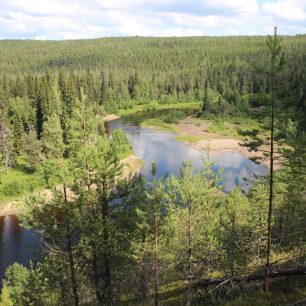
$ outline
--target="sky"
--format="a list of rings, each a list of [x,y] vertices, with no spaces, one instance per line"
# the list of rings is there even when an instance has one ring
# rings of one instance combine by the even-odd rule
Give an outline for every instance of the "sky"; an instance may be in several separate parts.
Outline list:
[[[55,40],[120,36],[192,36],[215,35],[219,36],[238,35],[265,35],[273,32],[273,26],[278,26],[279,33],[285,35],[306,34],[306,0],[0,0],[0,39],[57,39]]]

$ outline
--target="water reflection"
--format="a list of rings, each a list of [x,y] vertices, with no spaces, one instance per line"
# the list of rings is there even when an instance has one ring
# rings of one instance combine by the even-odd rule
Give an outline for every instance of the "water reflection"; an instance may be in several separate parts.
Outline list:
[[[18,262],[23,264],[27,266],[35,254],[34,250],[39,250],[40,248],[39,237],[31,232],[31,231],[21,227],[19,224],[18,218],[15,216],[5,216],[0,218],[0,287],[1,285],[1,281],[4,276],[5,268],[14,262]]]
[[[156,113],[147,113],[136,115],[112,121],[107,124],[108,129],[122,128],[126,131],[133,147],[134,154],[144,160],[144,165],[141,172],[146,177],[150,177],[150,169],[152,161],[158,162],[158,171],[157,175],[161,176],[165,174],[178,174],[181,165],[183,161],[190,161],[195,169],[203,168],[203,163],[208,158],[206,154],[190,147],[179,141],[175,140],[176,133],[165,132],[161,132],[148,128],[143,128],[138,125],[142,120],[156,116]],[[230,190],[239,184],[246,193],[250,185],[250,179],[256,176],[261,176],[266,174],[267,170],[264,166],[256,164],[239,153],[229,152],[224,153],[211,154],[210,158],[215,164],[215,170],[223,168],[223,183],[226,190]]]

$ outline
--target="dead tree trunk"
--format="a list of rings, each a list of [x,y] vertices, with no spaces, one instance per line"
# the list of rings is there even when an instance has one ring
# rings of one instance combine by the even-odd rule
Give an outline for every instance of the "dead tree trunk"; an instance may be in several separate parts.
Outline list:
[[[219,285],[223,283],[224,284],[231,282],[243,282],[260,281],[265,280],[266,276],[265,274],[250,274],[246,275],[242,275],[228,278],[216,278],[208,279],[194,280],[193,288],[202,287],[206,287],[210,285]],[[302,275],[306,276],[306,267],[302,267],[300,268],[282,269],[276,270],[274,271],[270,269],[269,272],[269,278],[288,277],[293,276],[297,276]]]

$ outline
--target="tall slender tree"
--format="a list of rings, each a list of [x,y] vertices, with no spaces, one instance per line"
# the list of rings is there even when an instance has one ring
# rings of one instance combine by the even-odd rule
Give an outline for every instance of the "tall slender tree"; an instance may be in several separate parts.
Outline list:
[[[267,40],[267,45],[269,50],[270,56],[270,68],[268,73],[270,78],[271,102],[271,112],[270,116],[271,120],[270,129],[270,148],[269,157],[270,161],[269,190],[269,203],[268,214],[267,237],[266,257],[265,272],[265,291],[268,292],[269,288],[270,259],[271,253],[272,231],[273,203],[274,195],[274,170],[275,152],[274,148],[275,118],[275,113],[276,99],[277,89],[276,85],[278,72],[279,73],[283,67],[284,61],[284,55],[281,54],[280,38],[277,35],[277,27],[274,27],[274,33],[273,37],[269,36]]]

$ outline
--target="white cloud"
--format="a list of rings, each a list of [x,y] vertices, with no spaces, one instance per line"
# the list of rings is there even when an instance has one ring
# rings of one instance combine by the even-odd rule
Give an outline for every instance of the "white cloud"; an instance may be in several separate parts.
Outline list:
[[[204,7],[221,9],[224,11],[236,12],[241,14],[252,15],[256,14],[259,10],[259,6],[257,1],[255,0],[207,0],[203,0],[203,5]]]
[[[178,27],[176,28],[171,28],[161,31],[160,36],[166,37],[175,36],[179,37],[180,36],[203,36],[203,31],[197,28],[191,28],[183,29]]]
[[[281,1],[273,2],[268,2],[263,4],[263,11],[267,14],[269,14],[273,16],[290,20],[294,21],[295,20],[305,20],[306,18],[306,14],[304,10],[303,9],[303,3],[302,1],[282,0]],[[304,7],[306,7],[305,0],[304,2]]]
[[[78,1],[68,3],[66,0],[66,2],[54,0],[39,0],[41,1],[33,0],[9,0],[10,7],[12,8],[26,13],[44,15],[63,15],[61,14],[69,15],[73,15],[82,7],[77,3]]]
[[[0,37],[15,38],[24,37],[50,39],[64,39],[87,38],[106,36],[177,36],[200,35],[215,35],[264,34],[271,33],[274,25],[279,25],[280,33],[289,34],[301,33],[305,32],[306,6],[306,0],[267,0],[261,5],[258,0],[134,0],[9,0],[0,0]]]

